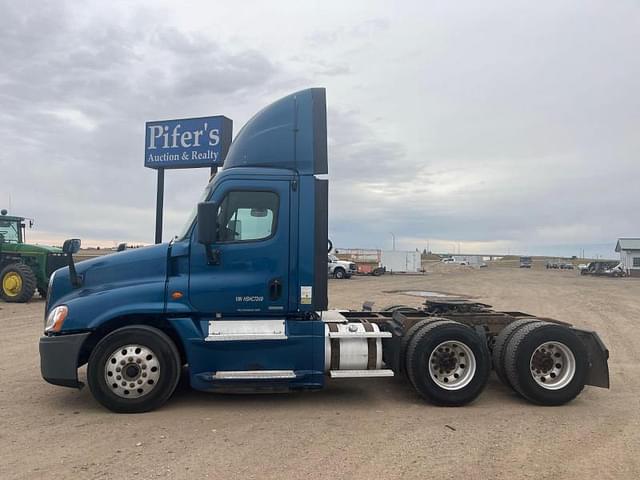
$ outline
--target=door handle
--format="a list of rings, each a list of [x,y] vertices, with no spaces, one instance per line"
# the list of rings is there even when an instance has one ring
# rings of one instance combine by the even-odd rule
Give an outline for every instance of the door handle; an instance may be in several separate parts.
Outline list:
[[[209,265],[220,265],[221,261],[221,253],[220,249],[216,248],[212,248],[211,245],[204,245],[206,253],[207,263]]]
[[[280,279],[272,279],[269,283],[269,291],[270,301],[274,301],[279,299],[282,293],[282,283]]]

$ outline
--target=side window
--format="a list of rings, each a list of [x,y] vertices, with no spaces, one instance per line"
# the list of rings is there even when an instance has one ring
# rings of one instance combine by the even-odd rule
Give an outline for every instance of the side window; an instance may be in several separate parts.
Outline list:
[[[278,209],[278,195],[273,192],[247,191],[232,191],[227,194],[220,206],[218,217],[219,232],[218,237],[220,242],[257,241],[271,237],[275,232]]]
[[[633,257],[633,267],[640,267],[640,257]]]

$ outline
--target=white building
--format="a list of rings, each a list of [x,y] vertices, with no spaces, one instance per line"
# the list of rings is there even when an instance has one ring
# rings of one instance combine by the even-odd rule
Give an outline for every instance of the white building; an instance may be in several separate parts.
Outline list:
[[[620,259],[624,269],[628,275],[640,277],[640,238],[619,238],[616,246],[615,251],[620,253]]]

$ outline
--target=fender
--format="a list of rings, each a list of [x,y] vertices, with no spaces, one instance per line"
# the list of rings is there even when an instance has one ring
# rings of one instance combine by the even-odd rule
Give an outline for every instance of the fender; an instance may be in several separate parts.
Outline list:
[[[146,279],[145,283],[133,284],[125,284],[113,289],[95,292],[79,292],[78,296],[71,298],[67,301],[62,300],[60,304],[64,303],[69,309],[69,313],[60,333],[67,333],[79,331],[94,330],[113,318],[127,315],[140,314],[165,314],[164,293],[164,279],[151,282]]]

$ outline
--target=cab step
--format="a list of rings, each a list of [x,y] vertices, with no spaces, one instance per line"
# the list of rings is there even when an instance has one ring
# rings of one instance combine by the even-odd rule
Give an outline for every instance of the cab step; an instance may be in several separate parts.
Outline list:
[[[332,378],[366,378],[389,377],[394,377],[394,372],[390,369],[375,369],[373,370],[330,370],[329,375]]]
[[[254,371],[217,371],[212,377],[213,380],[254,380],[295,379],[297,374],[292,370],[258,370]]]

